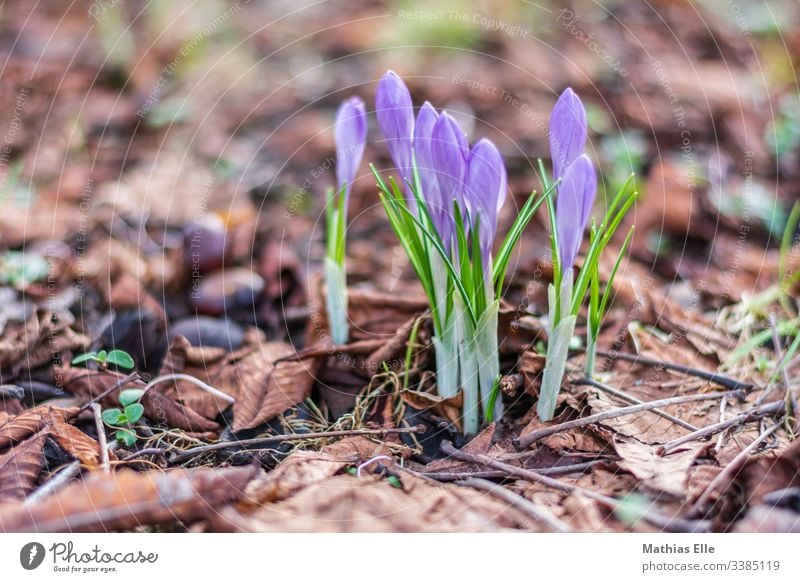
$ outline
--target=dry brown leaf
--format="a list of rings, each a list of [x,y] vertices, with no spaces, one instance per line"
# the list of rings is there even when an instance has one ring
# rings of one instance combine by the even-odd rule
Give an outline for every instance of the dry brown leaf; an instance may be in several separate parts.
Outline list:
[[[47,405],[42,405],[22,412],[15,416],[0,415],[0,450],[38,432],[47,426],[59,422],[63,422],[66,416],[76,413],[78,409],[65,409],[57,408]]]
[[[284,532],[478,532],[513,530],[536,530],[537,526],[525,515],[491,496],[469,488],[452,485],[441,485],[403,472],[402,489],[393,486],[388,480],[370,475],[359,478],[351,475],[338,475],[307,487],[291,498],[274,504],[266,504],[247,513],[231,508],[214,516],[211,521],[212,529],[226,531]]]
[[[657,447],[644,444],[633,438],[618,437],[613,443],[621,459],[616,465],[630,472],[639,479],[644,486],[650,490],[667,493],[679,498],[685,498],[687,491],[687,486],[690,468],[705,449],[709,447],[709,443],[699,442],[688,443],[678,451],[665,456],[659,456],[656,452]]]
[[[52,362],[53,355],[66,351],[82,350],[88,347],[89,339],[71,329],[67,321],[46,310],[38,310],[23,324],[9,324],[0,338],[0,368],[12,376],[24,368],[34,368]]]
[[[463,396],[461,392],[454,396],[447,398],[443,398],[436,395],[425,392],[410,390],[404,390],[401,394],[402,401],[416,410],[425,411],[429,411],[435,415],[446,420],[454,426],[460,428],[462,419],[461,410]]]
[[[44,456],[43,449],[47,435],[46,431],[41,431],[11,449],[0,457],[0,502],[22,500],[33,488],[34,484],[40,473],[44,462]]]
[[[142,526],[181,522],[191,522],[205,518],[221,509],[225,505],[240,498],[246,485],[259,469],[252,467],[241,468],[180,470],[140,473],[129,470],[108,474],[97,472],[82,481],[76,482],[38,503],[27,507],[11,507],[0,511],[0,531],[13,532],[97,532],[123,530]]]
[[[90,469],[95,469],[100,466],[101,458],[101,453],[99,443],[94,439],[90,437],[74,426],[64,422],[55,422],[50,428],[50,434],[53,438],[64,451],[74,458],[78,460],[81,464]],[[109,451],[109,457],[111,461],[116,459],[113,451]]]
[[[331,477],[346,467],[352,465],[357,465],[372,457],[389,454],[387,447],[362,436],[356,436],[343,439],[325,447],[318,451],[296,451],[278,465],[275,470],[260,475],[248,486],[246,502],[260,504],[282,500],[309,486]]]

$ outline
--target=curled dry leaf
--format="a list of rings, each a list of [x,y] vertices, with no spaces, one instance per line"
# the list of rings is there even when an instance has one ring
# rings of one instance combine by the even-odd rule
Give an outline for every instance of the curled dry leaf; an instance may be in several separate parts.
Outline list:
[[[27,493],[31,491],[41,471],[44,461],[43,447],[48,434],[43,430],[19,444],[0,456],[0,503],[10,501],[18,501],[24,499]]]
[[[65,417],[76,413],[78,409],[65,409],[57,408],[47,405],[43,405],[25,411],[15,416],[6,416],[0,413],[0,450],[17,443],[51,425],[64,421]]]
[[[49,429],[50,435],[64,451],[77,460],[84,466],[90,469],[96,469],[100,466],[101,458],[100,445],[96,440],[90,437],[74,426],[64,422],[55,422]],[[113,452],[109,450],[109,457],[112,461],[117,459]]]
[[[656,454],[656,447],[644,444],[632,438],[618,437],[615,441],[614,445],[621,459],[617,464],[620,468],[627,470],[640,480],[643,486],[649,490],[671,494],[676,497],[682,499],[686,496],[689,470],[705,449],[712,445],[707,442],[696,442],[688,443],[679,451],[666,456],[660,456]]]
[[[225,505],[240,498],[246,485],[259,469],[253,467],[240,468],[179,470],[141,473],[129,470],[108,474],[98,472],[79,482],[75,482],[40,502],[29,507],[8,507],[0,510],[0,531],[13,532],[96,532],[124,530],[142,526],[173,523],[177,521],[187,523],[208,517],[217,512]]]

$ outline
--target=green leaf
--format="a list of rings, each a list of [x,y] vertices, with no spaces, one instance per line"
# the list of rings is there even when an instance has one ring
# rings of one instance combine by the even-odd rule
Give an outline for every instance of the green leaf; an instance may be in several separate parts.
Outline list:
[[[404,488],[403,487],[402,483],[398,477],[393,475],[391,475],[387,477],[387,482],[393,487],[400,489]]]
[[[125,369],[132,369],[134,366],[134,360],[128,353],[122,350],[115,349],[108,353],[107,357],[105,359],[106,364],[112,364]]]
[[[105,363],[107,359],[108,354],[106,350],[100,350],[100,351],[96,353],[96,358],[94,359],[100,363]]]
[[[137,440],[137,436],[135,432],[129,429],[121,429],[116,431],[115,438],[128,446],[133,446]]]
[[[120,404],[124,407],[139,401],[144,394],[144,389],[127,389],[120,392],[119,399]]]
[[[111,408],[103,411],[101,415],[102,421],[111,426],[118,426],[120,423],[120,418],[123,414],[121,410],[117,408]]]
[[[88,361],[97,361],[97,352],[88,352],[77,356],[72,359],[72,364],[75,365],[87,362]]]
[[[142,404],[138,403],[134,403],[129,405],[125,408],[125,415],[127,419],[128,424],[132,424],[138,421],[142,416],[144,412],[144,408]]]

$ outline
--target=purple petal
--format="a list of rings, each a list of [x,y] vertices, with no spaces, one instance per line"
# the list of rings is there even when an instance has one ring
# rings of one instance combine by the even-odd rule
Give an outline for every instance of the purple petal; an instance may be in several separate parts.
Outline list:
[[[390,154],[404,186],[407,180],[412,180],[412,139],[414,128],[414,120],[412,100],[409,90],[397,74],[389,70],[379,81],[376,93],[376,115],[380,129],[387,143]]]
[[[482,250],[484,261],[488,260],[497,228],[497,213],[505,201],[507,186],[507,176],[501,155],[493,143],[483,138],[474,145],[469,155],[467,169],[467,197],[471,202],[471,207],[480,211],[480,234]]]
[[[596,174],[591,160],[583,153],[567,168],[560,186],[556,203],[556,226],[557,230],[560,261],[563,269],[571,268],[579,251],[583,234],[588,222],[594,203],[597,185]]]
[[[446,113],[442,113],[434,126],[431,145],[431,156],[436,172],[436,177],[442,201],[450,214],[453,200],[455,199],[464,212],[469,208],[464,196],[467,160],[469,150],[465,135],[452,117]]]
[[[428,210],[440,236],[449,251],[453,230],[453,225],[450,219],[451,209],[445,204],[440,191],[436,173],[436,167],[432,157],[432,138],[434,127],[440,116],[427,100],[420,109],[415,124],[413,147],[414,151],[414,158],[419,176],[422,196],[426,203]]]
[[[549,132],[550,147],[553,167],[553,175],[554,181],[564,177],[564,172],[576,158],[584,152],[587,136],[587,123],[586,112],[580,99],[571,88],[567,88],[561,95],[555,105],[550,119]]]
[[[367,130],[367,120],[364,102],[359,97],[351,97],[343,102],[340,106],[337,113],[334,131],[336,147],[336,173],[338,189],[345,187],[345,197],[348,197],[362,159],[365,147]]]

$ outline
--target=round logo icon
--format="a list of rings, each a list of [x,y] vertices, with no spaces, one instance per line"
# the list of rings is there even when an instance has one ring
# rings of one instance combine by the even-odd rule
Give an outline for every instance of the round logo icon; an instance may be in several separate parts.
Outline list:
[[[43,545],[37,542],[30,542],[23,546],[20,552],[20,562],[23,568],[27,570],[33,570],[41,565],[45,557],[45,549]]]

